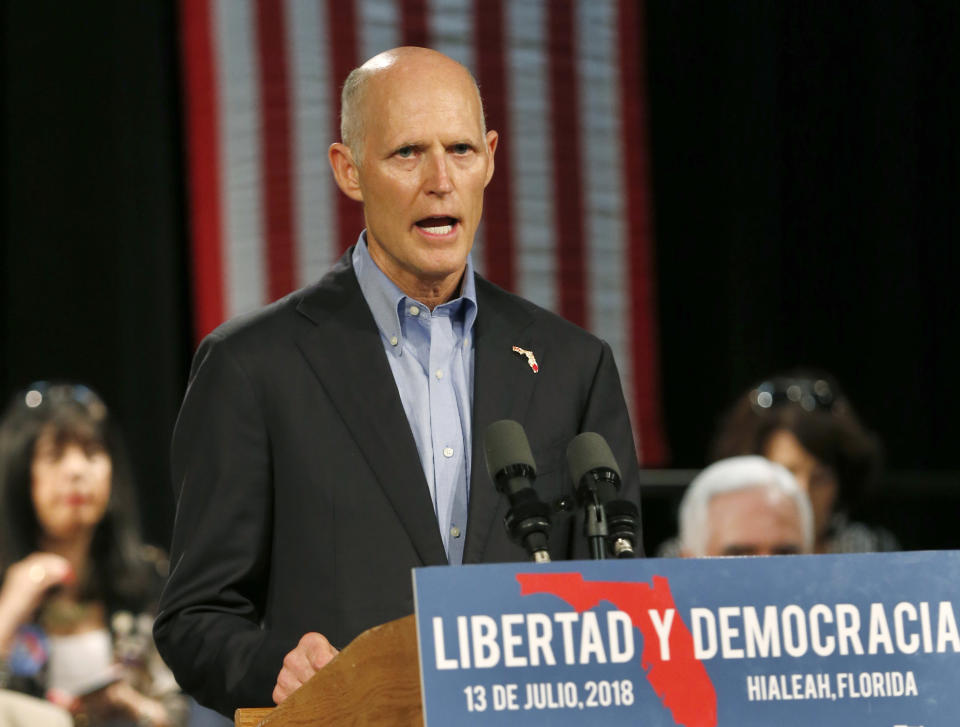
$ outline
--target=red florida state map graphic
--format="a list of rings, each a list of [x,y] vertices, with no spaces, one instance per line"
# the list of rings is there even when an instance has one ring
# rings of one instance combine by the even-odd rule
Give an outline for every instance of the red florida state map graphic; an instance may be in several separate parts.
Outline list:
[[[587,581],[578,573],[546,573],[542,574],[517,574],[522,595],[551,594],[566,602],[579,613],[597,606],[602,601],[608,601],[630,617],[632,624],[641,631],[644,641],[641,662],[647,679],[654,691],[671,713],[676,724],[685,727],[717,727],[717,699],[714,686],[703,664],[694,657],[693,639],[688,627],[680,618],[667,579],[660,576],[653,576],[652,583]],[[669,660],[663,660],[650,612],[658,612],[661,619],[672,608],[675,617],[669,636]]]

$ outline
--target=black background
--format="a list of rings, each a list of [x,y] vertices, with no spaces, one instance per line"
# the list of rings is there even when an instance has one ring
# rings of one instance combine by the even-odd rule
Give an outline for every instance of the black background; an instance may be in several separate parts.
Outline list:
[[[805,363],[834,372],[863,417],[887,445],[886,488],[859,514],[894,529],[906,547],[957,547],[960,486],[954,448],[960,434],[957,418],[957,243],[960,202],[960,112],[960,6],[952,2],[680,3],[648,2],[645,27],[663,407],[673,467],[700,468],[716,418],[745,387],[773,371]],[[165,545],[174,508],[167,476],[167,448],[193,348],[176,6],[166,2],[11,0],[2,6],[2,190],[0,393],[5,399],[34,379],[67,379],[87,382],[102,394],[123,425],[138,474],[147,539]],[[647,548],[671,532],[677,487],[649,486],[644,499]]]

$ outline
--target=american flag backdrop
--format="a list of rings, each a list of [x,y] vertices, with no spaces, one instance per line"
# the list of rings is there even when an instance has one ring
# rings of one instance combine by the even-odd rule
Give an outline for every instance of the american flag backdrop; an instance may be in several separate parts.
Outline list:
[[[180,0],[190,198],[195,329],[201,337],[225,319],[261,305],[322,276],[363,228],[361,207],[338,192],[327,163],[327,147],[339,138],[339,89],[348,71],[374,54],[397,45],[428,45],[460,61],[474,72],[484,97],[488,127],[500,131],[496,171],[485,197],[484,218],[473,251],[474,266],[484,276],[596,333],[612,346],[629,403],[641,461],[646,467],[663,464],[667,456],[660,415],[654,266],[647,150],[642,0]]]

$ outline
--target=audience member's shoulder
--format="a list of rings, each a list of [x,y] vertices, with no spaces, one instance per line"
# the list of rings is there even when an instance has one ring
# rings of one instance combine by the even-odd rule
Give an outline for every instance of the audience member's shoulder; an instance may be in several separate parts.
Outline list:
[[[832,525],[832,534],[828,542],[829,552],[834,553],[893,552],[901,550],[900,544],[892,533],[880,527],[870,526],[860,522],[850,521],[841,513],[834,517]]]

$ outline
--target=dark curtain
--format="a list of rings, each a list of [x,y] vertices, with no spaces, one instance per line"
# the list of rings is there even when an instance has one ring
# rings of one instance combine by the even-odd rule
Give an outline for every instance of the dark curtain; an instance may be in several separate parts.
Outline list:
[[[960,86],[960,6],[954,4],[886,1],[866,4],[818,2],[647,3],[648,59],[665,420],[676,466],[701,467],[718,415],[751,384],[779,370],[805,364],[833,372],[865,422],[879,434],[885,446],[888,473],[881,493],[858,514],[891,527],[908,547],[957,547],[954,520],[960,494],[953,444],[960,433],[955,417],[958,315],[956,283],[960,177],[958,90]],[[672,510],[656,499],[647,510],[649,544],[672,530]]]
[[[648,10],[650,97],[666,416],[676,465],[700,465],[716,415],[750,384],[776,370],[801,364],[819,366],[835,373],[864,420],[882,434],[891,468],[955,468],[951,443],[959,432],[952,411],[957,389],[949,382],[960,361],[951,343],[957,332],[956,253],[960,192],[960,117],[958,113],[960,14],[955,3],[930,4],[888,1],[876,3],[651,3]]]
[[[137,476],[145,537],[166,546],[172,522],[172,496],[167,473],[168,442],[189,366],[189,330],[176,25],[172,2],[129,2],[65,3],[54,0],[16,0],[3,4],[3,220],[0,396],[4,406],[15,391],[38,379],[86,382],[102,395],[121,425]]]

